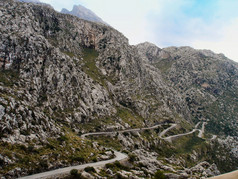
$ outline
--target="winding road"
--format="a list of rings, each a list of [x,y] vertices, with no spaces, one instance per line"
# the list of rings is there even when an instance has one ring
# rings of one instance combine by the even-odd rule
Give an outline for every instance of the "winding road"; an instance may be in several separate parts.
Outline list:
[[[199,130],[199,132],[198,137],[202,138],[203,136],[203,135],[205,129],[205,125],[208,123],[204,122],[203,121],[202,128],[203,129]]]
[[[116,161],[121,161],[128,158],[128,155],[125,154],[117,151],[114,151],[114,153],[116,157],[112,159],[98,162],[85,164],[81,165],[74,166],[62,168],[50,171],[37,174],[23,177],[19,178],[20,179],[37,179],[50,177],[55,176],[61,174],[69,173],[72,169],[76,169],[80,170],[85,168],[89,166],[94,167],[101,167],[109,163],[112,163]],[[147,130],[151,129],[155,129],[163,124],[159,124],[151,127],[141,128],[123,130],[119,131],[109,132],[102,132],[88,133],[81,135],[81,138],[84,138],[88,136],[95,135],[108,135],[116,133],[131,132]]]
[[[201,138],[203,137],[204,129],[205,131],[205,126],[206,122],[203,122],[202,127],[202,129],[201,130],[196,128],[199,126],[200,122],[198,122],[195,126],[195,127],[192,131],[185,133],[174,135],[166,137],[161,137],[164,135],[170,130],[177,126],[177,124],[172,124],[171,127],[168,128],[161,132],[159,136],[163,139],[169,142],[173,142],[171,141],[173,140],[180,137],[191,134],[197,131],[199,131],[198,137]]]
[[[163,136],[170,130],[171,130],[177,126],[177,124],[171,124],[171,126],[160,133],[159,136],[159,137],[163,138],[161,137]]]
[[[112,163],[116,161],[120,161],[124,160],[128,158],[128,155],[125,154],[117,151],[114,151],[114,153],[116,157],[112,159],[93,163],[89,163],[80,165],[62,168],[50,171],[32,175],[27,176],[19,178],[20,179],[37,179],[51,177],[56,176],[62,174],[69,173],[72,169],[76,169],[81,170],[89,166],[94,167],[101,167],[109,163]],[[163,136],[170,130],[171,130],[177,126],[177,124],[170,124],[172,125],[168,128],[162,131],[159,135],[159,137],[167,141],[172,142],[173,139],[183,136],[191,134],[196,131],[200,131],[199,135],[197,136],[202,136],[204,131],[205,125],[205,121],[202,126],[202,130],[196,128],[199,126],[200,122],[195,125],[195,129],[187,133],[180,134],[167,137],[163,138],[162,136]],[[100,132],[88,133],[81,135],[81,138],[84,138],[91,135],[109,135],[117,133],[141,131],[146,130],[155,129],[160,126],[162,126],[162,124],[160,124],[150,127],[140,128],[132,129],[128,129],[119,131],[109,132]]]
[[[81,165],[74,166],[62,168],[50,171],[37,174],[24,177],[19,178],[22,179],[37,179],[50,177],[61,174],[69,173],[72,169],[76,169],[81,170],[89,166],[94,167],[101,167],[109,163],[112,163],[116,161],[120,161],[128,158],[128,156],[127,155],[120,152],[114,151],[114,153],[116,157],[113,159],[102,161],[97,162],[93,163],[89,163]]]
[[[141,131],[146,130],[155,129],[163,124],[159,124],[151,127],[142,128],[128,129],[119,131],[105,132],[101,132],[87,133],[80,136],[83,138],[84,138],[88,136],[95,135],[109,135],[117,133],[132,132]]]

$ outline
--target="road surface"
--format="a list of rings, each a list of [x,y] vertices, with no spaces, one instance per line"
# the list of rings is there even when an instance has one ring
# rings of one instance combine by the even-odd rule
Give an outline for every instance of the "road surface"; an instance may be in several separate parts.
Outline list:
[[[164,138],[163,139],[167,141],[172,142],[172,140],[173,140],[180,137],[191,134],[199,130],[197,129],[193,129],[192,131],[185,133],[175,135],[166,137]]]
[[[203,121],[202,128],[203,129],[199,130],[199,132],[198,137],[202,138],[203,136],[203,134],[205,130],[205,125],[208,123],[204,122]]]
[[[169,142],[173,142],[171,141],[173,140],[180,137],[191,134],[197,131],[199,131],[198,137],[202,138],[204,131],[206,122],[203,122],[202,128],[201,130],[196,128],[199,126],[200,122],[199,122],[195,125],[195,129],[192,130],[192,131],[185,133],[174,135],[162,138],[163,135],[165,135],[165,133],[174,128],[174,126],[175,128],[177,124],[172,124],[171,127],[170,127],[166,129],[162,132],[161,132],[159,136],[163,139]]]
[[[50,171],[37,174],[24,177],[19,178],[22,179],[38,179],[43,178],[50,177],[61,174],[69,173],[72,169],[76,169],[80,170],[85,168],[89,166],[94,167],[101,167],[105,165],[105,164],[112,163],[116,161],[120,161],[125,159],[129,157],[127,155],[120,152],[114,151],[114,153],[116,157],[113,159],[97,162],[74,166],[62,168]]]
[[[170,130],[171,130],[177,126],[177,124],[171,124],[171,126],[160,133],[159,136],[159,137],[163,138],[161,137],[163,136]]]
[[[50,171],[37,174],[19,178],[22,179],[37,179],[50,177],[60,175],[58,174],[62,174],[69,173],[72,169],[76,169],[80,170],[85,168],[89,166],[94,167],[101,167],[105,165],[105,164],[112,163],[116,161],[120,161],[128,158],[128,156],[127,155],[117,151],[114,151],[114,153],[116,157],[113,159],[103,161],[92,163],[85,164],[74,166],[62,168]],[[198,129],[196,129],[200,123],[198,123],[193,130],[187,133],[180,134],[167,137],[163,138],[161,137],[163,136],[170,130],[176,127],[178,125],[176,124],[171,124],[171,126],[160,133],[159,136],[160,137],[165,140],[172,142],[173,139],[183,136],[191,134],[196,131],[200,131],[202,132],[201,135],[203,134],[205,125],[203,122],[203,128],[202,130]],[[101,132],[87,133],[80,136],[83,138],[84,138],[91,135],[108,135],[116,133],[131,132],[136,131],[140,131],[154,129],[155,129],[163,124],[159,124],[151,127],[140,128],[123,130],[119,131],[109,132]]]
[[[146,130],[155,129],[163,124],[160,124],[150,127],[141,128],[129,129],[119,131],[107,132],[101,132],[87,133],[80,136],[83,138],[84,138],[91,135],[109,135],[117,133],[129,132],[133,132]]]
[[[195,125],[195,129],[197,129],[201,122],[199,122]]]
[[[89,166],[94,167],[98,167],[106,165],[104,164],[112,163],[116,161],[120,161],[125,159],[129,157],[127,155],[117,151],[114,151],[114,153],[116,157],[113,159],[92,163],[85,164],[81,165],[74,166],[62,168],[50,171],[37,174],[24,177],[20,178],[21,179],[36,179],[50,177],[61,174],[68,173],[73,169],[79,169],[77,170],[83,169]],[[136,131],[140,131],[152,129],[156,129],[158,127],[162,125],[160,124],[150,127],[141,128],[122,130],[123,131],[107,132],[103,132],[87,133],[80,136],[83,138],[87,137],[85,136],[96,135],[108,135],[113,134],[117,132],[119,133]]]

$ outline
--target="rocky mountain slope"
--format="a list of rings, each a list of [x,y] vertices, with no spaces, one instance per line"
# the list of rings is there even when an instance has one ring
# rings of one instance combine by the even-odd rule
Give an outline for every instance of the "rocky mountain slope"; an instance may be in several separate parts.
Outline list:
[[[201,170],[194,169],[194,174],[201,176],[205,169],[217,165],[222,172],[234,169],[237,160],[233,161],[234,153],[229,153],[225,140],[226,135],[232,135],[234,141],[237,134],[235,130],[237,119],[237,97],[238,69],[237,64],[220,55],[207,51],[198,51],[188,47],[161,49],[150,43],[146,43],[135,46],[130,46],[126,37],[114,29],[105,25],[86,21],[70,15],[58,13],[51,8],[40,4],[33,4],[21,3],[11,0],[1,0],[0,5],[0,33],[1,37],[0,50],[0,174],[9,178],[76,164],[102,160],[107,152],[104,146],[122,150],[130,154],[129,168],[135,170],[145,177],[152,177],[158,169],[179,175],[178,166],[183,170],[194,167],[201,162],[208,161]],[[94,137],[90,139],[81,139],[80,134],[88,132],[113,130],[129,128],[139,128],[147,126],[152,126],[158,123],[175,123],[180,124],[170,134],[190,131],[199,120],[206,120],[209,131],[219,136],[224,143],[216,141],[209,142],[209,135],[201,139],[194,135],[183,137],[179,142],[169,143],[160,138],[158,134],[163,128],[157,130],[123,134],[110,137]],[[114,173],[127,170],[117,166],[115,170],[111,167]],[[218,172],[213,172],[210,177]],[[222,158],[225,154],[226,160]],[[221,161],[227,164],[222,165]]]
[[[72,10],[70,11],[64,8],[61,11],[61,13],[68,14],[70,14],[78,17],[82,19],[94,22],[96,22],[108,25],[105,22],[93,12],[89,9],[88,9],[81,5],[74,5]]]
[[[207,50],[195,50],[189,47],[183,47],[179,48],[175,47],[171,47],[163,49],[160,49],[151,44],[138,44],[139,51],[143,53],[145,58],[150,61],[150,63],[161,71],[164,79],[169,81],[170,86],[179,91],[179,92],[184,98],[195,121],[202,120],[209,120],[207,127],[212,132],[216,134],[222,134],[234,136],[237,136],[238,118],[238,64],[228,59],[222,54],[216,54]]]
[[[30,3],[30,2],[35,3],[42,3],[38,0],[18,0],[21,2],[25,2]]]

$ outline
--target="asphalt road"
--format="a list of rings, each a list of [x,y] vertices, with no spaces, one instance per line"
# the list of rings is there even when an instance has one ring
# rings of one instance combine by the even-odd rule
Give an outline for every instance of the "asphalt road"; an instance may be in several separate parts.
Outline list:
[[[50,177],[55,176],[61,174],[68,173],[73,169],[79,169],[77,170],[83,169],[89,166],[94,167],[100,167],[106,165],[104,164],[112,163],[116,161],[120,161],[125,159],[129,157],[125,154],[117,151],[114,151],[114,153],[116,157],[113,159],[92,163],[85,164],[81,165],[74,166],[62,168],[50,171],[37,174],[24,177],[19,178],[22,179],[37,179]],[[129,129],[120,131],[110,132],[103,132],[87,133],[80,136],[83,138],[87,137],[85,136],[96,135],[109,135],[117,132],[120,133],[126,132],[141,131],[145,130],[154,129],[162,125],[160,124],[150,127],[133,129]]]
[[[80,170],[85,168],[89,166],[94,167],[101,167],[109,163],[112,163],[116,161],[120,161],[128,158],[129,157],[125,154],[117,151],[114,151],[114,153],[116,157],[113,159],[97,162],[93,163],[89,163],[80,165],[62,168],[50,171],[37,174],[19,178],[22,179],[37,179],[50,177],[60,175],[58,174],[62,174],[69,173],[72,169],[76,169]],[[160,137],[165,140],[170,141],[173,139],[183,136],[191,134],[196,131],[200,131],[202,137],[204,130],[205,123],[203,123],[202,130],[198,129],[196,129],[200,123],[198,123],[193,130],[187,133],[180,134],[167,137],[163,138],[161,137],[163,136],[170,130],[176,127],[178,125],[176,124],[171,124],[171,126],[160,133],[159,136]],[[84,138],[91,135],[108,135],[116,133],[131,132],[136,131],[140,131],[154,129],[155,129],[163,124],[159,124],[151,127],[140,128],[134,129],[130,129],[118,131],[110,132],[101,132],[87,133],[80,136],[83,138]]]
[[[80,136],[83,138],[84,138],[88,136],[95,135],[109,135],[117,133],[130,132],[142,131],[144,130],[155,129],[160,126],[162,125],[160,124],[150,127],[143,128],[129,129],[119,131],[107,132],[101,132],[87,133]]]
[[[185,133],[174,135],[162,138],[164,137],[161,137],[167,133],[167,132],[177,126],[177,124],[172,124],[171,127],[168,128],[161,132],[159,135],[161,138],[169,142],[173,142],[171,141],[173,140],[180,137],[191,134],[197,131],[199,131],[198,137],[202,138],[205,128],[205,126],[206,122],[203,122],[202,127],[202,129],[201,130],[196,128],[199,126],[200,122],[199,122],[195,125],[195,129],[192,130],[192,131]]]
[[[74,166],[62,168],[50,171],[37,174],[24,177],[19,178],[22,179],[38,179],[43,178],[50,177],[61,174],[69,173],[72,169],[76,169],[80,170],[85,168],[89,166],[94,167],[101,167],[109,163],[112,163],[116,161],[120,161],[128,158],[128,156],[127,155],[120,152],[114,151],[114,153],[116,157],[113,159],[97,162],[93,163],[89,163],[81,165]]]

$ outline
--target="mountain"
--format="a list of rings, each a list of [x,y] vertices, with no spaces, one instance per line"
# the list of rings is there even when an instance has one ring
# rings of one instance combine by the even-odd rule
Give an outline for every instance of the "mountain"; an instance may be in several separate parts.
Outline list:
[[[32,3],[40,5],[48,6],[50,8],[54,9],[50,4],[44,3],[38,0],[18,0],[16,1],[28,3]]]
[[[189,47],[171,47],[163,49],[160,49],[152,44],[144,44],[139,44],[138,48],[146,60],[150,61],[151,65],[160,70],[164,79],[169,82],[170,86],[177,90],[182,95],[186,102],[186,106],[188,106],[195,122],[204,119],[209,119],[209,122],[206,127],[211,133],[234,136],[238,136],[237,130],[238,124],[237,120],[238,112],[238,64],[228,59],[222,54],[216,54],[208,50],[196,50]]]
[[[42,3],[38,0],[18,0],[21,2],[25,2],[30,3],[28,2],[37,3]]]
[[[72,10],[70,11],[64,8],[61,11],[61,13],[73,15],[78,17],[82,19],[94,22],[96,22],[104,24],[108,25],[106,24],[108,23],[106,23],[99,17],[93,12],[89,9],[88,9],[81,5],[74,5]]]
[[[63,167],[110,159],[114,157],[112,149],[129,154],[128,161],[121,163],[116,162],[103,167],[95,173],[86,169],[82,174],[92,177],[103,176],[109,178],[118,177],[136,177],[151,178],[156,175],[163,174],[170,178],[208,177],[236,169],[238,163],[237,148],[237,109],[238,67],[236,63],[219,54],[204,50],[196,50],[189,47],[171,47],[162,49],[148,42],[133,46],[129,45],[128,40],[124,35],[111,27],[85,20],[69,15],[56,12],[52,8],[32,3],[21,3],[11,0],[1,0],[0,5],[0,34],[1,38],[0,47],[0,177],[13,178]],[[85,138],[82,134],[101,131],[116,131],[109,135],[89,136]],[[132,128],[138,129],[133,131],[120,131]]]

